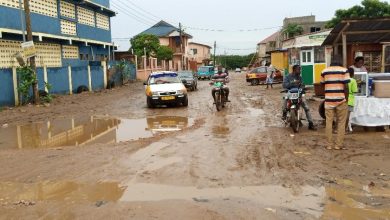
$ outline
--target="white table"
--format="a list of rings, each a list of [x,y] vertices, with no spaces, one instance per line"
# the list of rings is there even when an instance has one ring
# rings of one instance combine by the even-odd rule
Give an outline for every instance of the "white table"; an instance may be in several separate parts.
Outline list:
[[[351,123],[356,125],[369,127],[384,126],[390,125],[390,98],[386,98],[364,97],[355,97],[355,106],[354,111],[351,115]]]

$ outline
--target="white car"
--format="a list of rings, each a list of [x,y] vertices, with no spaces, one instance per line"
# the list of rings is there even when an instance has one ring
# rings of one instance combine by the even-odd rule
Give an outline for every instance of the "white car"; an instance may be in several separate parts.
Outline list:
[[[240,68],[236,68],[235,71],[237,73],[241,73],[241,69]]]
[[[184,85],[186,82],[181,81],[177,73],[175,72],[164,71],[162,72],[156,72],[151,74],[148,78],[147,82],[144,83],[145,87],[145,90],[147,98],[147,105],[150,109],[158,105],[174,104],[179,105],[181,104],[186,107],[188,106],[188,101],[187,90]]]

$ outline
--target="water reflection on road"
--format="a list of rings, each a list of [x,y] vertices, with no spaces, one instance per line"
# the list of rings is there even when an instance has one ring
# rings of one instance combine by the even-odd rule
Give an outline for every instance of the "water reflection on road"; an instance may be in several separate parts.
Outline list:
[[[137,140],[143,138],[150,138],[157,134],[161,133],[179,131],[194,124],[194,120],[186,117],[168,116],[160,116],[137,119],[128,119],[106,118],[91,116],[89,117],[83,117],[67,119],[59,119],[43,122],[12,126],[5,128],[0,128],[0,149],[4,149],[17,148],[21,149],[28,148],[47,148],[65,146],[79,146],[100,143],[104,144],[109,143],[116,143]]]

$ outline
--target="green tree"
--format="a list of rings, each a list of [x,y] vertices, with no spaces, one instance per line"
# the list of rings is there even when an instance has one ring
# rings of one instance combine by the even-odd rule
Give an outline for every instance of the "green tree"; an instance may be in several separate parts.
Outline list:
[[[250,54],[248,55],[241,56],[239,55],[222,55],[217,57],[217,63],[229,69],[233,69],[238,68],[247,67],[250,63],[252,59],[255,54]]]
[[[327,23],[326,27],[328,28],[332,28],[336,26],[338,24],[344,19],[353,18],[372,18],[385,17],[390,16],[390,4],[386,1],[382,2],[378,0],[363,0],[361,4],[362,5],[356,5],[348,9],[340,9],[335,12],[335,16]]]
[[[288,38],[289,38],[293,37],[297,35],[301,35],[304,31],[303,27],[297,24],[295,24],[291,23],[293,24],[288,24],[286,28],[283,31],[284,34],[287,34]]]
[[[160,46],[158,50],[157,51],[156,55],[158,60],[172,60],[173,58],[174,52],[170,47],[166,46]]]
[[[149,34],[140,34],[131,39],[130,42],[132,46],[131,49],[133,49],[135,54],[135,55],[139,56],[139,57],[144,55],[144,54],[146,50],[146,55],[147,57],[154,56],[156,55],[158,50],[160,46],[159,40],[157,36]]]

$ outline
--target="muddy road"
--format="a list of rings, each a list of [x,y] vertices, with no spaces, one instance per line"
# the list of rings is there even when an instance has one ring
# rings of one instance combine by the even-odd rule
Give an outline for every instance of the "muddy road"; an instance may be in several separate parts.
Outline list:
[[[306,124],[299,134],[295,134],[281,122],[281,104],[280,85],[276,85],[274,90],[267,90],[262,86],[250,86],[246,83],[244,74],[232,74],[230,104],[222,111],[218,113],[212,103],[208,81],[199,81],[198,91],[189,93],[189,107],[147,109],[142,83],[136,83],[114,90],[70,96],[57,97],[51,105],[38,107],[32,106],[1,110],[0,118],[0,219],[219,219],[390,219],[390,133],[358,130],[345,138],[348,151],[325,151],[326,145],[323,122],[317,112],[318,102],[313,99],[309,101],[318,131],[308,131]]]

